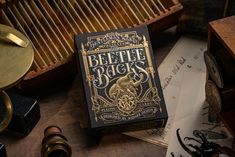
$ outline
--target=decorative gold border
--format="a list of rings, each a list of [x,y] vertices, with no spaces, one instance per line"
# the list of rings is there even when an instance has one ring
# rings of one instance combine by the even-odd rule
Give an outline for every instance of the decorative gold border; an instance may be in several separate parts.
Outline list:
[[[98,121],[96,110],[99,109],[99,106],[95,106],[96,103],[98,103],[98,100],[101,96],[98,95],[98,92],[96,88],[92,85],[92,81],[94,77],[90,75],[89,68],[87,60],[87,55],[92,54],[102,53],[109,52],[112,50],[110,49],[104,49],[98,50],[86,51],[83,44],[81,44],[82,49],[81,52],[83,57],[84,65],[86,76],[91,94],[92,105],[92,109],[94,112],[95,116],[95,120]],[[145,53],[147,57],[147,60],[148,66],[146,69],[150,76],[148,82],[150,90],[151,89],[155,87],[157,87],[155,81],[155,77],[154,73],[155,73],[150,53],[148,41],[147,41],[145,36],[143,34],[142,40],[143,38],[143,43],[138,45],[126,46],[122,47],[118,47],[119,50],[133,49],[136,48],[143,48],[145,49]],[[100,36],[88,37],[88,41],[91,38],[95,39],[95,38],[99,37],[103,37],[106,35],[102,35]],[[118,33],[123,35],[133,33],[133,30],[132,32]],[[160,111],[161,111],[161,107],[162,106],[158,105]],[[107,100],[102,97],[102,100]],[[137,32],[134,32],[136,34],[137,36]],[[147,93],[143,94],[146,95],[146,94]],[[157,88],[156,89],[157,91]]]

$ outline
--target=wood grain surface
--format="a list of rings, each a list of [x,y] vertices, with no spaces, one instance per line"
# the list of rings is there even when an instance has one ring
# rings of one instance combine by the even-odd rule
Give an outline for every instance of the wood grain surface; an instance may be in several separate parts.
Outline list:
[[[210,26],[208,40],[208,49],[211,50],[213,46],[215,47],[217,47],[212,44],[218,44],[216,43],[212,43],[214,39],[212,39],[214,34],[215,35],[217,39],[217,41],[218,39],[229,52],[233,57],[234,59],[235,57],[235,38],[234,36],[235,32],[234,27],[235,29],[235,16],[231,16],[226,18],[221,19],[211,22],[210,21]]]
[[[83,119],[83,114],[81,108],[83,104],[83,99],[82,88],[80,82],[82,81],[77,75],[73,80],[66,84],[62,83],[59,85],[49,87],[42,92],[42,94],[33,95],[39,102],[41,113],[41,118],[39,122],[29,135],[26,137],[21,137],[13,133],[5,131],[4,133],[0,134],[0,141],[6,145],[7,153],[8,157],[41,157],[41,143],[43,136],[43,132],[46,127],[50,125],[57,125],[62,128],[63,133],[67,138],[72,148],[72,157],[129,157],[131,156],[135,157],[165,157],[166,149],[128,136],[121,134],[114,134],[106,135],[99,139],[95,139],[88,136],[86,130],[80,127],[80,120]],[[158,66],[167,54],[178,38],[176,34],[171,31],[156,36],[152,41],[156,58]]]

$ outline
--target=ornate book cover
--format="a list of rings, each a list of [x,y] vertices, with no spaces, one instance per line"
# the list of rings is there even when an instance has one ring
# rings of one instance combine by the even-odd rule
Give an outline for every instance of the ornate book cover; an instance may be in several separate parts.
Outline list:
[[[161,127],[165,125],[168,117],[160,83],[159,77],[154,58],[148,33],[148,30],[146,26],[141,27],[92,33],[75,36],[75,43],[77,50],[77,60],[81,70],[87,106],[89,118],[89,124],[91,129],[110,129],[122,131],[145,129],[155,127]]]

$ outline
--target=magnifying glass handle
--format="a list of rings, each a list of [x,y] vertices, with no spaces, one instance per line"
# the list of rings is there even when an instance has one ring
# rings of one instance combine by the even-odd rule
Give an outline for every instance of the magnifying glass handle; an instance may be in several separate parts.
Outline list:
[[[5,114],[4,118],[2,122],[0,122],[0,133],[6,129],[10,122],[12,118],[13,112],[12,102],[11,101],[9,97],[5,91],[1,90],[0,91],[0,98],[3,102],[3,106],[4,104],[6,108],[6,116]]]

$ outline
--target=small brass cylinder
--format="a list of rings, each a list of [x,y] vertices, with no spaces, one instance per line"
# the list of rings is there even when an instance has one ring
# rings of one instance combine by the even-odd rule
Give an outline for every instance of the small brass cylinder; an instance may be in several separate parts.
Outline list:
[[[71,157],[72,151],[70,146],[67,142],[67,141],[66,137],[62,134],[62,130],[59,127],[55,126],[50,126],[46,128],[44,132],[44,137],[42,143],[42,149],[41,151],[42,157]]]

